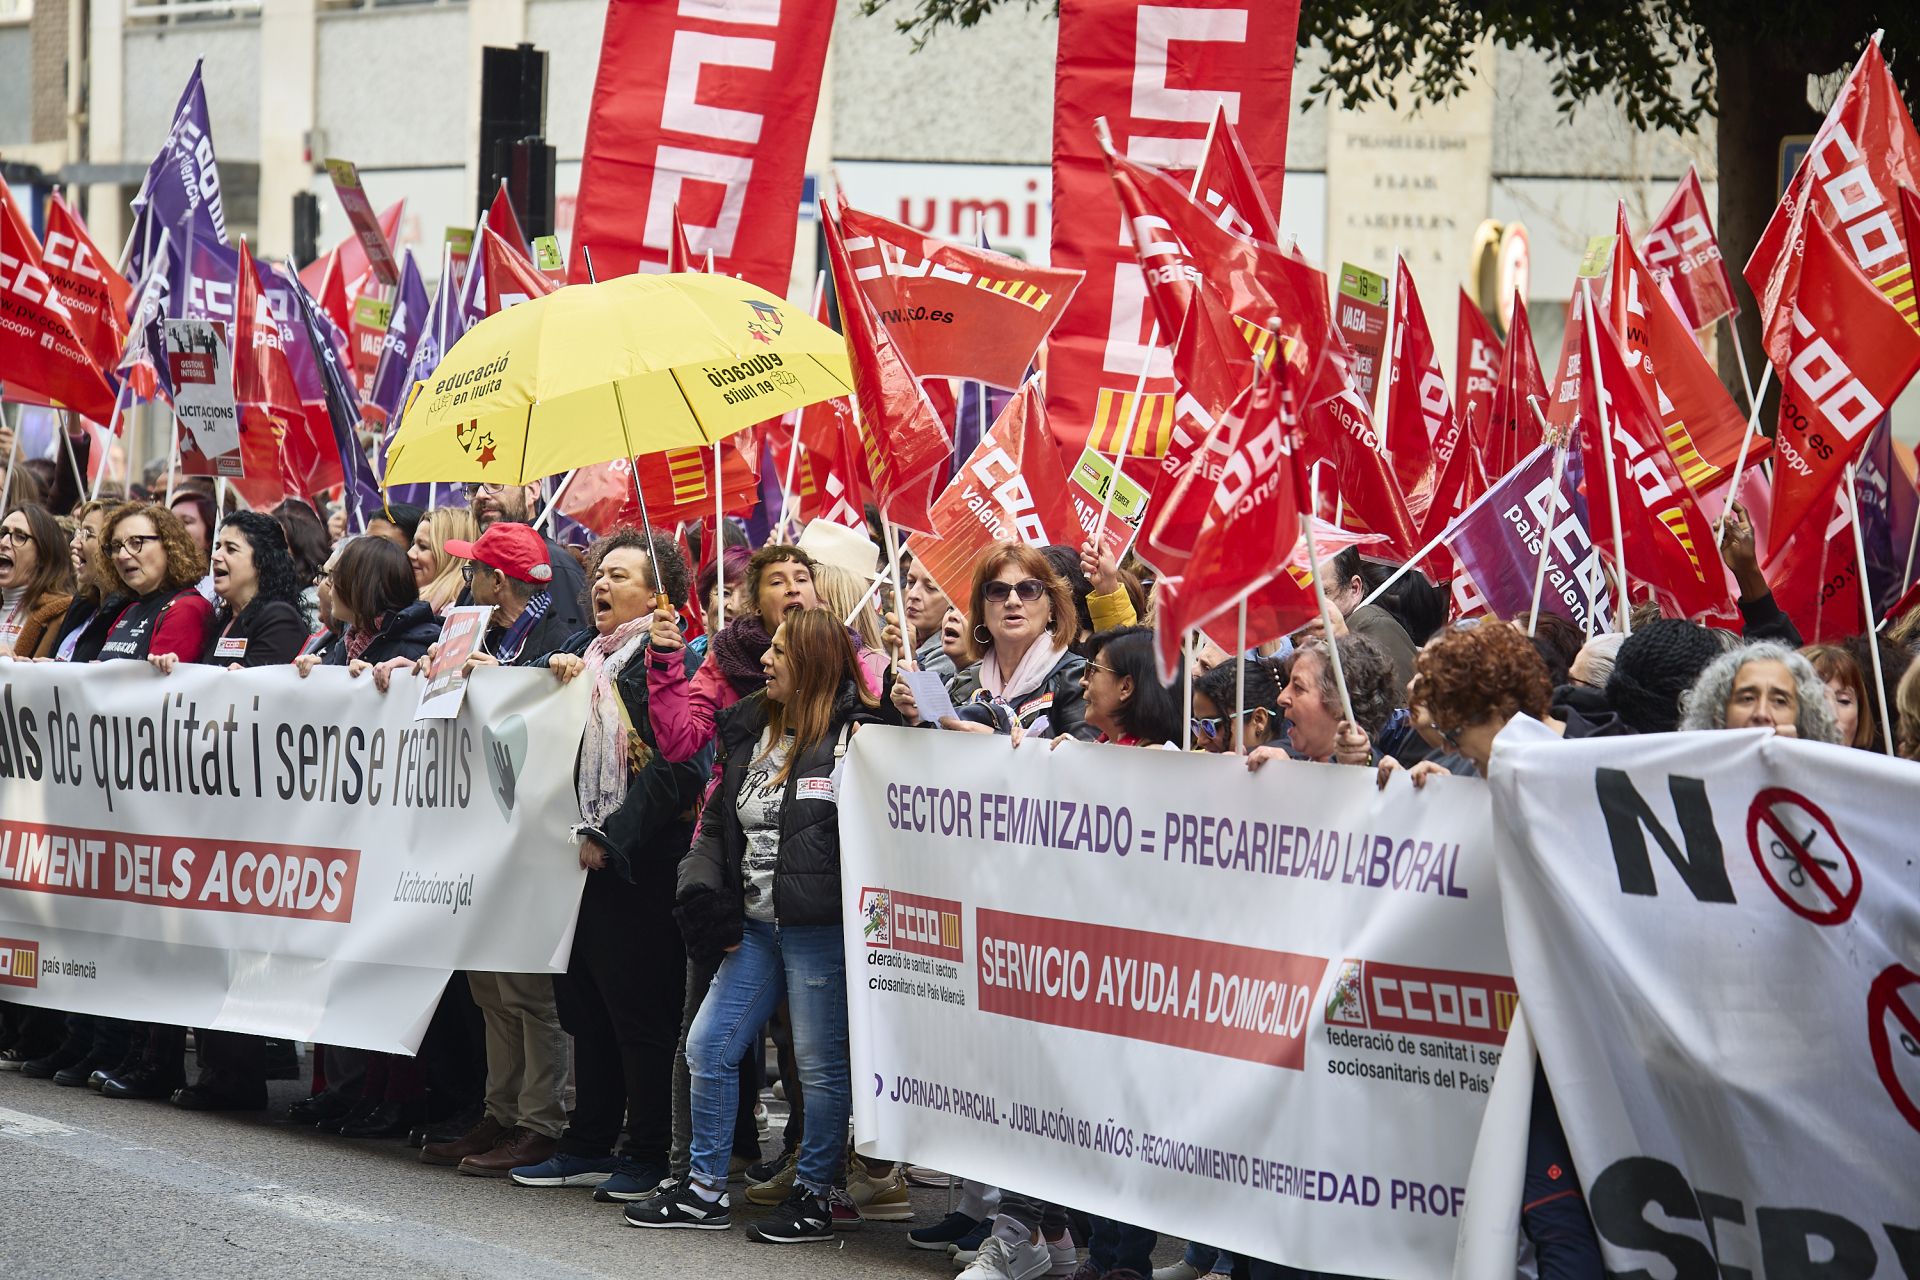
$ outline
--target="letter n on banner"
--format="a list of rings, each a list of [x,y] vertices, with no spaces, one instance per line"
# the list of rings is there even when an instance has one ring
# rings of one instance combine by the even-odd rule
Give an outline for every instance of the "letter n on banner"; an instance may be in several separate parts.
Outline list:
[[[1132,0],[1061,0],[1055,103],[1051,266],[1083,269],[1087,276],[1049,340],[1048,403],[1051,427],[1072,458],[1092,435],[1111,453],[1125,423],[1153,320],[1142,277],[1094,133],[1094,120],[1105,116],[1119,151],[1131,159],[1169,170],[1197,169],[1217,103],[1225,103],[1272,208],[1280,208],[1299,0],[1192,0],[1173,6]],[[1170,335],[1162,334],[1136,423],[1151,421],[1156,411],[1169,412],[1172,393]]]
[[[585,282],[583,249],[591,250],[598,279],[665,266],[676,202],[695,254],[712,253],[717,271],[741,276],[778,294],[787,292],[808,142],[819,94],[834,8],[832,0],[612,0],[607,13],[600,63],[592,100],[570,251],[569,280]]]

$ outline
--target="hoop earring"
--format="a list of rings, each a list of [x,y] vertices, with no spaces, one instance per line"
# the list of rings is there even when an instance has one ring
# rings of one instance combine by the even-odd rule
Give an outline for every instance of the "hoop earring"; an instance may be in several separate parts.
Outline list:
[[[974,626],[972,633],[975,644],[981,647],[989,647],[992,642],[991,633],[983,637],[979,633],[988,629],[983,624]]]

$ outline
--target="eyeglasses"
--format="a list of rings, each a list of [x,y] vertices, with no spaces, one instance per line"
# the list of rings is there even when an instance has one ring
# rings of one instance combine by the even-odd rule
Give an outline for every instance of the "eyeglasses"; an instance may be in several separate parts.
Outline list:
[[[469,483],[465,488],[470,499],[481,495],[498,496],[516,486],[504,483]]]
[[[474,581],[476,566],[473,562],[469,561],[462,565],[461,570],[461,576],[464,582],[470,584]]]
[[[316,573],[313,579],[313,584],[317,587],[331,580],[332,575],[330,571],[322,570]]]
[[[1046,592],[1045,584],[1034,578],[1027,578],[1013,585],[1001,580],[987,582],[983,589],[983,597],[988,603],[1003,604],[1016,593],[1021,601],[1031,603],[1039,600]]]
[[[1219,717],[1197,718],[1190,719],[1190,729],[1195,736],[1203,736],[1210,739],[1220,737],[1235,716],[1247,716],[1256,708],[1246,708],[1233,715]]]
[[[1113,676],[1117,679],[1121,674],[1115,669],[1097,662],[1090,661],[1085,664],[1087,671],[1101,671]]]
[[[26,546],[34,540],[31,531],[11,528],[0,527],[0,541],[5,541],[17,547]]]
[[[97,540],[100,536],[98,531],[84,525],[75,528],[71,541],[77,543]]]
[[[139,556],[147,545],[161,540],[160,535],[131,535],[116,539],[106,544],[106,549],[110,555],[117,555],[124,550],[130,555]]]

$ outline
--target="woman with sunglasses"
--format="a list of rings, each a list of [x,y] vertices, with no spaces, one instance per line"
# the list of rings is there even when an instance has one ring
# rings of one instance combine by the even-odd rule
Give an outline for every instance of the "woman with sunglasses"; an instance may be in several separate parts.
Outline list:
[[[969,665],[956,676],[949,692],[961,715],[943,721],[941,727],[976,732],[1041,731],[1043,736],[1098,737],[1099,731],[1084,722],[1081,677],[1084,660],[1070,650],[1079,626],[1071,590],[1038,549],[1008,541],[989,549],[976,565],[968,610]],[[909,686],[901,679],[891,689],[892,704],[908,724],[920,723],[919,707]]]
[[[1128,627],[1098,634],[1089,643],[1090,653],[1081,676],[1085,723],[1099,732],[1104,741],[1119,745],[1146,746],[1179,745],[1182,738],[1178,687],[1161,683],[1156,668],[1150,628]]]
[[[58,624],[72,604],[69,540],[53,515],[38,504],[25,504],[10,510],[0,524],[0,656],[35,658],[50,656],[55,646]]]
[[[102,555],[95,568],[105,600],[101,615],[113,618],[100,647],[98,659],[144,659],[164,653],[197,662],[213,628],[213,605],[197,588],[205,572],[205,561],[182,522],[171,510],[158,504],[135,502],[117,508],[104,525]]]
[[[1226,661],[1202,674],[1194,683],[1192,701],[1193,718],[1189,724],[1193,748],[1211,753],[1246,754],[1268,744],[1281,734],[1284,724],[1277,702],[1281,686],[1274,666],[1267,660]],[[1236,720],[1235,705],[1239,690],[1241,666],[1245,668],[1243,703]]]

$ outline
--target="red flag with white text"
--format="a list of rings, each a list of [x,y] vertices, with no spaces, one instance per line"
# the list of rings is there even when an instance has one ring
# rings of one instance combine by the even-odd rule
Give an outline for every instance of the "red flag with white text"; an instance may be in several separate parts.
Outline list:
[[[482,245],[475,248],[484,253],[484,277],[487,315],[491,315],[519,303],[555,292],[561,285],[538,270],[524,253],[515,253],[509,241],[493,230],[490,223],[481,232]]]
[[[1060,5],[1053,120],[1052,265],[1087,276],[1048,343],[1048,397],[1054,429],[1071,457],[1096,427],[1111,436],[1126,417],[1146,359],[1154,317],[1092,126],[1097,117],[1109,121],[1120,154],[1158,168],[1191,171],[1202,163],[1209,123],[1219,103],[1238,124],[1251,165],[1271,208],[1280,204],[1300,0],[1248,5],[1242,0],[1198,0],[1176,7],[1125,0],[1064,0]],[[1138,422],[1172,423],[1171,365],[1163,354],[1153,359],[1145,389],[1149,401],[1132,414]],[[1164,348],[1172,336],[1163,330],[1156,345]]]
[[[1693,330],[1708,328],[1719,319],[1739,312],[1732,281],[1714,230],[1711,212],[1696,170],[1691,165],[1666,205],[1655,219],[1640,243],[1640,254],[1657,284],[1671,287],[1687,326]]]
[[[1872,428],[1920,368],[1920,339],[1821,221],[1810,219],[1804,224],[1803,248],[1792,293],[1779,299],[1782,311],[1788,314],[1789,358],[1782,361],[1780,413],[1775,439],[1776,459],[1768,553],[1777,552],[1814,512],[1822,511],[1840,483],[1845,468],[1865,445]]]
[[[1438,356],[1411,273],[1399,258],[1392,295],[1394,350],[1389,353],[1387,388],[1383,405],[1386,447],[1396,478],[1407,495],[1424,494],[1414,505],[1424,507],[1430,501],[1438,472],[1447,459],[1440,452],[1444,440],[1451,454],[1456,424],[1452,400],[1438,364]]]
[[[779,4],[688,3],[683,0],[615,0],[607,6],[598,70],[590,105],[567,277],[577,283],[587,280],[582,249],[591,251],[600,280],[666,264],[677,204],[694,253],[713,255],[716,272],[739,276],[784,297],[788,288],[807,155],[835,8],[831,0],[786,0]]]
[[[96,367],[108,371],[116,368],[126,344],[132,287],[104,258],[88,234],[85,224],[56,191],[48,199],[41,263],[66,306],[76,336]]]
[[[1454,397],[1457,415],[1465,426],[1473,448],[1485,454],[1502,358],[1502,343],[1486,316],[1461,287],[1459,291]]]
[[[1484,464],[1490,479],[1497,479],[1538,447],[1543,437],[1535,409],[1547,411],[1548,389],[1536,353],[1524,299],[1515,297],[1509,330],[1496,379],[1492,405],[1485,430]],[[1566,341],[1576,340],[1575,321],[1570,309]]]
[[[100,423],[111,419],[116,394],[103,371],[95,364],[75,330],[73,317],[42,263],[42,252],[5,182],[0,181],[0,378],[8,390],[34,392]]]

